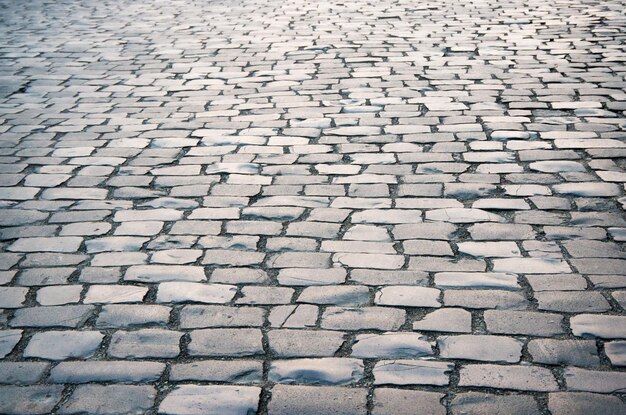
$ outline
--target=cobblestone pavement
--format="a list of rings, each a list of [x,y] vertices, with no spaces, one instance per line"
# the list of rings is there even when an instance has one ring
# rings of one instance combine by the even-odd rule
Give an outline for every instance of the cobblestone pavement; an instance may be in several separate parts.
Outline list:
[[[0,414],[113,414],[430,415],[491,414],[613,415],[626,413],[626,230],[624,184],[626,180],[626,5],[625,1],[539,0],[481,1],[246,0],[236,1],[182,0],[0,1]]]

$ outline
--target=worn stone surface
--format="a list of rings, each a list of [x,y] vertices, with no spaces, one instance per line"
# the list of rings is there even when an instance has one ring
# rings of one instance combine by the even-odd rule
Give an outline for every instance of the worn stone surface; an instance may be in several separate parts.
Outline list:
[[[168,394],[159,406],[159,414],[176,415],[225,414],[240,415],[246,415],[254,412],[258,406],[260,392],[260,388],[248,386],[224,386],[220,385],[210,386],[184,385],[176,388]]]
[[[194,1],[0,1],[0,413],[299,414],[543,414],[622,413],[626,359],[626,121],[624,37],[626,30],[623,0],[393,1],[288,0]]]
[[[293,414],[312,415],[316,414],[349,415],[367,413],[366,404],[367,389],[361,388],[346,388],[327,386],[316,387],[312,386],[290,385],[276,385],[272,390],[272,397],[268,405],[267,413],[273,415],[289,415]]]
[[[111,385],[107,386],[97,385],[80,385],[74,391],[67,402],[65,402],[58,412],[61,414],[81,414],[85,413],[101,415],[130,414],[139,414],[144,413],[153,406],[156,395],[156,390],[151,386]]]

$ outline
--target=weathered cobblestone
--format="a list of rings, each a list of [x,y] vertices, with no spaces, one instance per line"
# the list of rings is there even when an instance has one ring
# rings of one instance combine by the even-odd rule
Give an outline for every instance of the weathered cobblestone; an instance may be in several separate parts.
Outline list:
[[[233,1],[0,1],[0,344],[0,414],[363,414],[623,414],[626,367],[626,138],[625,3],[621,0],[526,0],[465,2],[249,0]]]

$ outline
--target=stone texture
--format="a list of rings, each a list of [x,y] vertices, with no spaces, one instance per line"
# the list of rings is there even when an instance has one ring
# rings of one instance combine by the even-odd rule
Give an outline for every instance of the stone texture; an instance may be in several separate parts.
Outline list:
[[[183,385],[176,388],[168,394],[159,406],[158,414],[177,415],[225,414],[234,415],[245,415],[255,412],[258,405],[260,393],[260,388],[248,386],[237,386],[217,385],[211,386]]]
[[[622,413],[626,346],[626,219],[624,1],[589,1],[489,0],[469,2],[249,0],[218,2],[184,0],[106,1],[22,2],[2,0],[0,95],[0,385],[0,413],[382,414]]]

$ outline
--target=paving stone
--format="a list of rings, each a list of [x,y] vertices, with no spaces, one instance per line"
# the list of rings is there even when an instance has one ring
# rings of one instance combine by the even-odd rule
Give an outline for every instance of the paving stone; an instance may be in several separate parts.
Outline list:
[[[39,238],[35,237],[31,238],[20,238],[8,247],[7,249],[14,252],[73,252],[77,251],[83,239],[79,237],[71,237],[43,237]]]
[[[617,415],[623,413],[626,409],[626,405],[618,397],[584,392],[557,392],[549,394],[548,407],[551,413],[555,415],[562,415],[567,414],[578,415],[594,413],[602,413],[608,415]]]
[[[268,406],[268,414],[275,415],[289,415],[294,414],[309,415],[316,414],[349,415],[366,413],[366,400],[367,390],[362,388],[347,388],[327,386],[305,386],[277,385],[272,388],[272,396]]]
[[[235,302],[238,304],[250,304],[248,305],[257,304],[267,305],[280,304],[286,304],[290,303],[293,297],[294,289],[283,287],[271,287],[249,286],[243,288],[241,291],[241,297]]]
[[[535,297],[538,302],[538,309],[562,312],[600,312],[610,310],[610,306],[607,300],[599,292],[581,291],[576,292],[562,291],[544,291],[535,294]]]
[[[9,309],[22,307],[25,301],[28,290],[27,288],[17,287],[0,287],[0,308],[4,308]]]
[[[489,393],[475,392],[464,392],[455,396],[451,402],[450,407],[453,414],[464,414],[468,413],[480,415],[484,415],[498,413],[505,413],[515,415],[531,415],[540,413],[537,404],[531,395],[497,395]]]
[[[169,321],[171,309],[169,307],[157,305],[121,305],[114,304],[110,305],[103,305],[96,321],[96,327],[105,328],[128,327],[137,327],[153,325],[164,325]]]
[[[373,369],[374,381],[374,385],[429,385],[444,386],[449,384],[449,372],[453,369],[454,365],[449,363],[432,361],[418,360],[382,360],[377,363]]]
[[[268,321],[272,327],[297,328],[310,327],[315,326],[318,316],[318,307],[316,306],[303,304],[305,305],[286,305],[273,307],[268,317]]]
[[[560,314],[542,313],[527,311],[495,310],[488,310],[484,312],[484,318],[488,332],[502,334],[518,334],[536,336],[554,336],[564,333],[563,324],[563,318]]]
[[[153,283],[173,281],[202,281],[206,279],[203,267],[194,266],[172,265],[135,265],[128,268],[124,276],[125,280],[129,281],[148,282]]]
[[[159,284],[157,292],[157,302],[162,303],[196,302],[207,303],[226,303],[233,299],[237,290],[236,286],[217,284],[204,284],[188,282],[164,282]]]
[[[400,389],[382,388],[376,388],[374,394],[374,406],[372,412],[373,415],[424,415],[428,414],[435,415],[444,415],[446,412],[445,408],[440,401],[444,395],[435,392],[413,391]]]
[[[353,344],[351,356],[361,358],[404,358],[425,356],[433,354],[432,345],[425,337],[415,333],[406,333],[386,332],[381,334],[367,334],[357,335]]]
[[[37,302],[41,305],[47,306],[52,305],[61,305],[75,303],[79,303],[83,286],[79,285],[71,285],[67,286],[63,285],[57,286],[50,286],[39,288],[37,291]]]
[[[458,332],[462,333],[471,331],[472,325],[472,318],[471,313],[463,309],[457,308],[443,308],[431,312],[427,314],[420,320],[413,322],[413,330],[424,331],[451,332]]]
[[[262,365],[261,361],[239,360],[228,361],[210,360],[204,360],[199,362],[187,363],[180,363],[172,365],[169,378],[172,381],[208,381],[234,383],[260,383],[262,378]]]
[[[620,391],[624,389],[626,381],[626,373],[622,372],[609,372],[585,369],[573,367],[567,367],[563,375],[569,391],[577,391],[594,392],[605,393],[612,393]]]
[[[268,266],[271,268],[327,268],[330,262],[330,254],[320,253],[305,253],[287,252],[285,253],[279,254],[271,258],[268,262]]]
[[[143,329],[130,332],[117,331],[112,335],[108,349],[108,355],[117,358],[174,358],[179,355],[180,351],[179,344],[182,333],[173,331],[158,329]]]
[[[591,340],[567,340],[545,339],[534,339],[529,342],[527,347],[528,351],[533,358],[533,362],[546,364],[559,365],[590,366],[598,366],[600,362],[595,342]]]
[[[438,221],[454,223],[467,223],[490,222],[501,222],[505,220],[501,216],[478,209],[454,208],[450,208],[446,209],[440,209],[430,210],[425,213],[425,221]]]
[[[83,331],[79,332],[67,331],[50,331],[37,333],[31,338],[24,352],[24,357],[35,357],[52,360],[63,360],[71,358],[89,358],[97,351],[104,337],[103,334],[97,331]]]
[[[61,399],[62,396],[63,386],[29,386],[25,387],[13,386],[0,386],[0,412],[8,414],[31,414],[35,415],[44,414],[49,414],[55,406]]]
[[[496,259],[493,261],[494,265],[493,270],[497,272],[516,272],[522,269],[524,273],[531,274],[556,273],[564,273],[571,272],[570,266],[564,261],[560,259],[544,258],[507,258],[503,259]]]
[[[49,369],[49,364],[41,362],[11,362],[5,361],[0,363],[0,383],[11,385],[29,385],[37,383],[41,380],[43,376]]]
[[[273,330],[268,333],[269,346],[273,353],[280,357],[324,356],[334,356],[344,342],[344,334],[338,332],[322,330],[311,331],[307,330]]]
[[[554,391],[558,390],[558,386],[551,372],[547,369],[541,367],[527,366],[517,366],[515,365],[505,366],[489,364],[480,364],[478,365],[468,365],[461,368],[459,386],[484,387],[502,389],[508,389],[526,391]]]
[[[375,296],[375,303],[379,305],[401,306],[414,307],[440,307],[441,305],[438,299],[441,292],[437,289],[422,287],[400,286],[388,286],[379,290]]]
[[[593,258],[587,259],[572,259],[570,262],[581,274],[618,274],[623,273],[623,271],[626,267],[626,260],[621,259],[601,258],[603,259]]]
[[[457,227],[450,223],[420,223],[418,224],[403,224],[394,226],[392,233],[395,239],[399,240],[412,239],[426,239],[430,240],[434,239],[443,240],[447,240],[451,239],[453,233],[456,231]]]
[[[74,391],[67,401],[63,405],[60,409],[59,413],[64,414],[76,414],[87,413],[103,415],[125,413],[143,413],[151,408],[156,396],[156,391],[153,386],[106,385],[80,385]]]
[[[326,286],[322,287],[306,287],[298,297],[297,301],[302,303],[323,304],[350,306],[367,305],[371,299],[368,287],[358,286],[337,286],[339,287]]]
[[[268,380],[275,383],[298,384],[329,385],[343,385],[356,383],[362,379],[364,375],[364,368],[362,363],[359,359],[339,358],[318,358],[316,359],[302,359],[280,360],[272,362],[269,371]]]
[[[487,361],[497,361],[513,363],[520,361],[523,343],[517,340],[510,338],[497,336],[479,335],[460,335],[456,336],[440,336],[437,341],[441,357],[446,358]]]
[[[348,308],[340,307],[327,307],[322,316],[321,325],[322,328],[334,330],[361,330],[366,329],[389,330],[396,330],[404,323],[405,315],[405,311],[400,309],[376,307]]]
[[[13,330],[9,329],[0,331],[0,357],[4,358],[6,356],[11,353],[14,348],[19,342],[22,336],[23,330]]]
[[[469,231],[473,240],[516,240],[535,239],[535,233],[530,225],[518,224],[477,224],[469,227]]]
[[[136,251],[140,250],[143,244],[149,240],[147,238],[124,236],[119,236],[115,237],[105,237],[92,239],[85,242],[86,249],[88,253],[104,252],[109,251]]]
[[[465,242],[457,244],[459,252],[476,257],[512,257],[521,256],[519,249],[515,243],[502,241],[503,242]]]
[[[159,405],[158,413],[170,415],[195,415],[206,414],[245,415],[256,412],[258,405],[261,390],[257,387],[247,386],[239,386],[217,385],[208,386],[190,385],[181,385],[172,390]]]
[[[277,278],[280,285],[295,286],[331,285],[340,284],[346,281],[346,272],[343,268],[320,269],[284,268],[279,270]]]
[[[84,299],[84,303],[88,304],[99,303],[126,303],[141,302],[149,290],[145,287],[140,287],[128,285],[121,286],[111,285],[93,285],[89,287]]]
[[[165,363],[142,361],[81,361],[79,362],[61,362],[51,370],[50,379],[51,383],[67,383],[78,384],[96,382],[137,383],[150,383],[156,381],[161,376],[165,369]]]
[[[613,366],[626,366],[626,342],[622,341],[615,341],[611,342],[605,343],[605,352],[607,355]]]
[[[82,305],[68,305],[66,306],[30,307],[16,310],[13,318],[10,322],[10,327],[64,327],[75,328],[81,325],[90,317],[94,310],[94,306]]]
[[[518,282],[518,278],[515,274],[507,273],[473,273],[451,272],[435,273],[435,285],[439,288],[470,288],[493,289],[520,290],[521,287]]]
[[[254,355],[263,353],[263,347],[261,341],[261,331],[257,329],[205,329],[192,331],[190,336],[191,340],[188,346],[189,354],[193,356],[231,356],[233,357]]]
[[[595,337],[607,339],[626,339],[626,317],[620,316],[603,315],[583,314],[574,316],[570,320],[570,325],[572,332],[575,336],[588,338]]]
[[[180,313],[180,324],[181,328],[225,327],[258,327],[262,326],[265,313],[263,309],[252,307],[246,307],[234,308],[227,306],[216,306],[191,305],[183,307]]]
[[[444,291],[443,304],[447,307],[460,307],[472,309],[500,309],[509,310],[526,309],[528,305],[527,299],[522,294],[499,290],[475,290],[450,290]]]

